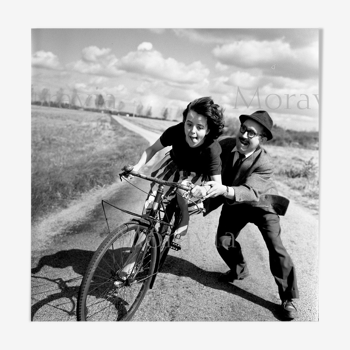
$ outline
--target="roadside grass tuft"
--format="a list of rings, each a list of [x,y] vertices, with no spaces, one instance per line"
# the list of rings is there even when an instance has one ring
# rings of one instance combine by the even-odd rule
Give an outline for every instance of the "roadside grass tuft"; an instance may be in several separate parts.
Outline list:
[[[319,177],[318,156],[318,152],[313,150],[304,150],[301,153],[299,149],[296,149],[285,147],[270,146],[269,148],[275,167],[275,175],[276,179],[286,185],[290,189],[289,196],[316,212],[319,210]]]

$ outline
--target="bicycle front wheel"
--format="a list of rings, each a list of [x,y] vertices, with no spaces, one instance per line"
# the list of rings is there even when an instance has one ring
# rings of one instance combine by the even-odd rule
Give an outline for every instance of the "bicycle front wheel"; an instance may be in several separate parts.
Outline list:
[[[155,269],[157,249],[155,238],[147,226],[135,222],[129,222],[119,227],[107,237],[101,244],[93,256],[89,264],[81,285],[79,293],[77,312],[78,321],[126,321],[130,320],[140,305],[149,287]],[[141,235],[145,235],[145,239],[138,251],[137,255],[134,259],[134,264],[132,270],[126,280],[120,280],[120,273],[130,259],[131,254],[135,254],[135,244]]]

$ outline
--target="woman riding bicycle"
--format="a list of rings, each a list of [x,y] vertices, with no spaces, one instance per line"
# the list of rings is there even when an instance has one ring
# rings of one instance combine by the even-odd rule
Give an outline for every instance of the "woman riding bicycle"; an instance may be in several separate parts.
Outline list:
[[[203,97],[190,102],[183,113],[183,122],[169,128],[164,132],[156,142],[144,151],[138,163],[134,165],[133,170],[137,171],[146,164],[161,150],[168,146],[172,146],[172,148],[158,164],[156,164],[152,171],[151,176],[168,181],[186,183],[190,182],[194,184],[202,185],[207,181],[212,180],[221,184],[221,147],[217,141],[217,139],[222,132],[224,125],[222,108],[218,105],[209,97]],[[184,198],[182,190],[177,190],[177,199],[181,212],[181,220],[174,234],[183,236],[187,233],[189,222],[188,201]],[[151,190],[146,202],[145,209],[153,201],[155,194],[152,190],[152,185]]]

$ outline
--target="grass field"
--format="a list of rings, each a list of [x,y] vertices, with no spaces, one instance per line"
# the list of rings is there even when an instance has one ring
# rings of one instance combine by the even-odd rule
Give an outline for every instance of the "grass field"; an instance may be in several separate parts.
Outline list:
[[[106,114],[36,106],[32,106],[32,142],[31,146],[32,182],[31,192],[32,206],[32,222],[58,208],[66,208],[70,202],[89,190],[113,183],[117,178],[119,171],[123,165],[136,162],[144,149],[148,144],[144,139],[132,133],[115,122]]]

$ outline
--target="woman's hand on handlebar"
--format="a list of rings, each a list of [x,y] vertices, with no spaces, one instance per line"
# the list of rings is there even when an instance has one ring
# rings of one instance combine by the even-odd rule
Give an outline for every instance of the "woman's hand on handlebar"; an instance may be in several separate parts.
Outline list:
[[[120,177],[123,177],[127,179],[132,179],[134,176],[129,172],[133,171],[137,171],[135,170],[135,166],[131,165],[125,165],[122,169],[122,173],[118,175],[120,175]]]

